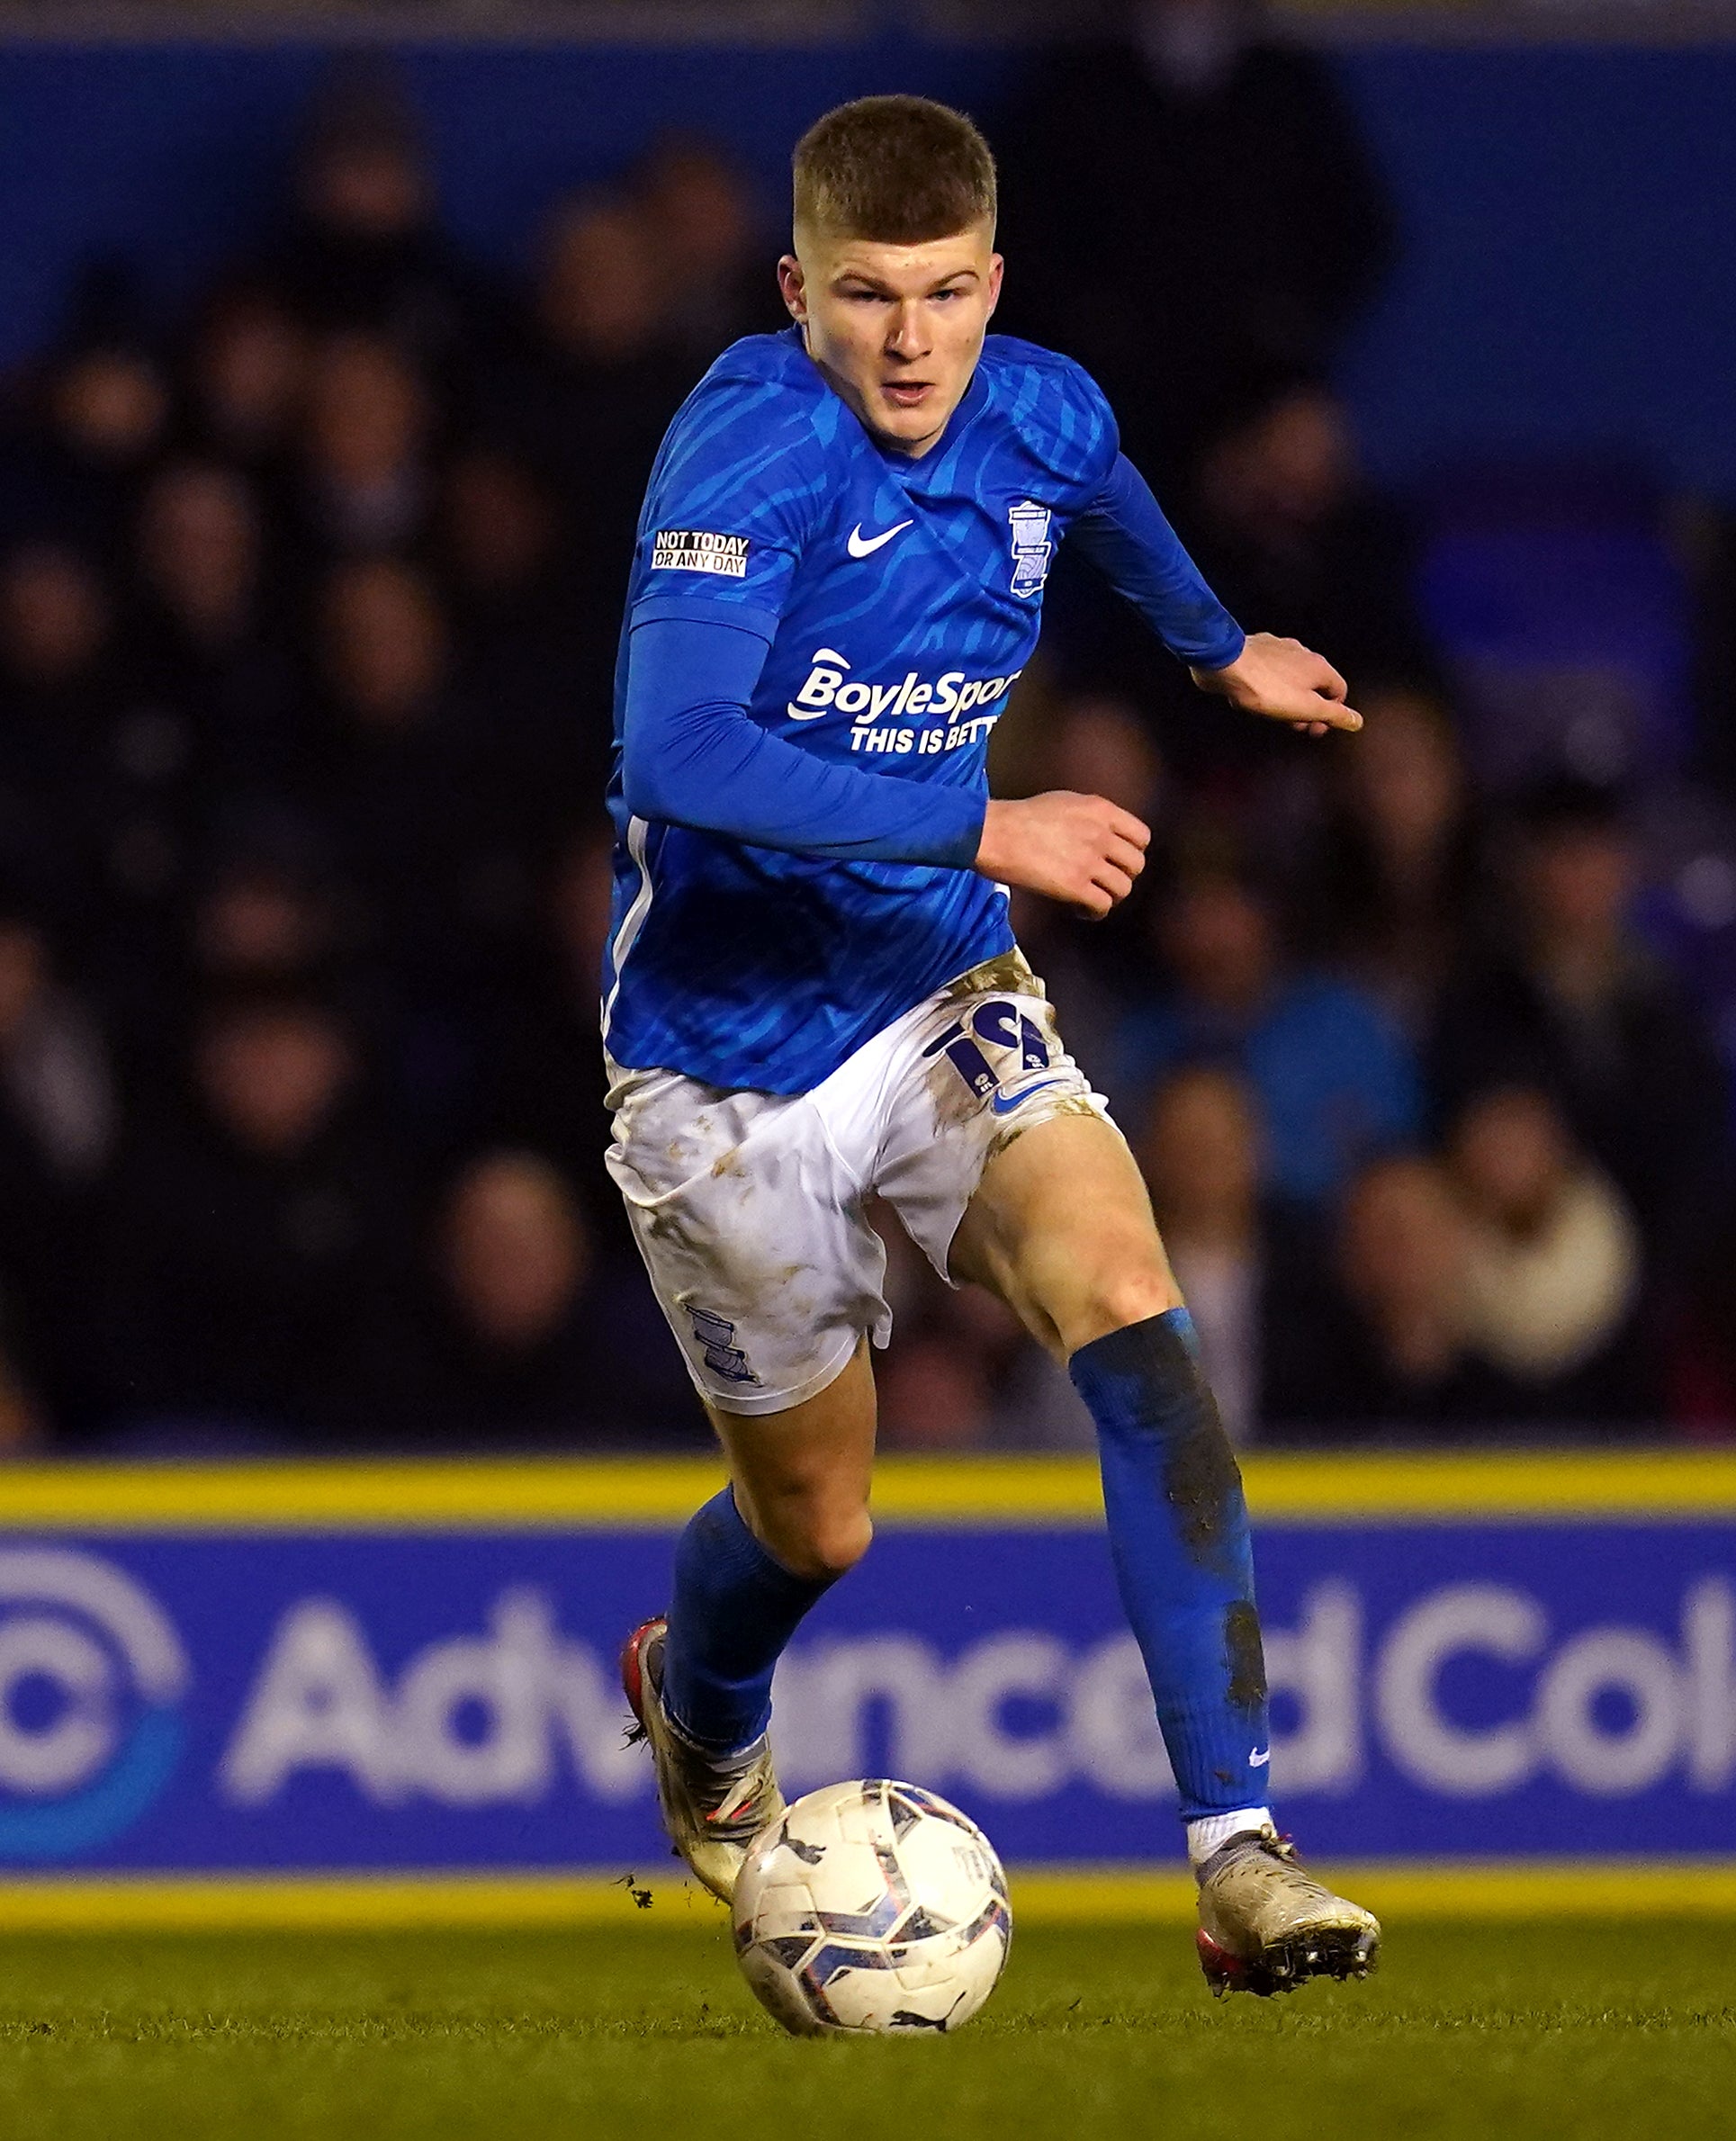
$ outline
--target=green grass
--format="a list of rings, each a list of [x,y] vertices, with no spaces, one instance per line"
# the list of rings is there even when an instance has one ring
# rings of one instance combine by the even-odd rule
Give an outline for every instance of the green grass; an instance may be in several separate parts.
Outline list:
[[[1718,1923],[1426,1925],[1390,1930],[1386,1973],[1365,1987],[1314,1986],[1287,2001],[1212,2002],[1203,1992],[1183,1930],[1027,1930],[994,2003],[956,2040],[796,2042],[781,2038],[747,1998],[714,1921],[683,1916],[666,1927],[531,1935],[20,1938],[0,1949],[0,2136],[6,2141],[483,2141],[630,2137],[635,2141],[775,2136],[778,2141],[949,2141],[949,2137],[1187,2136],[1188,2141],[1459,2137],[1634,2137],[1736,2134],[1736,1985],[1728,1965],[1733,1930]]]

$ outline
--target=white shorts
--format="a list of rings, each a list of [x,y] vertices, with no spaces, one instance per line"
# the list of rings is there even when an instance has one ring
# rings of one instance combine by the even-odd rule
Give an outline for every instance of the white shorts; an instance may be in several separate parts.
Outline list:
[[[1106,1105],[1064,1049],[1041,983],[1016,951],[972,969],[875,1036],[810,1093],[794,1096],[717,1088],[671,1071],[608,1066],[615,1134],[607,1156],[657,1295],[702,1399],[731,1413],[781,1411],[817,1393],[843,1371],[865,1332],[884,1346],[893,1320],[883,1293],[886,1252],[865,1214],[870,1196],[883,1196],[943,1279],[953,1237],[990,1158],[1029,1128],[1062,1113],[1109,1119]]]

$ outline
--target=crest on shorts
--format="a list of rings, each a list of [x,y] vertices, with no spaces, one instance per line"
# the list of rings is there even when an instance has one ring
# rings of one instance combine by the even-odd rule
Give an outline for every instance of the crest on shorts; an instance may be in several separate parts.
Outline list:
[[[760,1380],[751,1366],[744,1352],[735,1345],[735,1325],[710,1311],[690,1306],[687,1309],[696,1341],[701,1350],[706,1366],[724,1380],[743,1383],[756,1383]]]
[[[1039,594],[1045,585],[1056,547],[1048,538],[1052,512],[1028,499],[1010,508],[1013,563],[1012,592],[1025,598]]]

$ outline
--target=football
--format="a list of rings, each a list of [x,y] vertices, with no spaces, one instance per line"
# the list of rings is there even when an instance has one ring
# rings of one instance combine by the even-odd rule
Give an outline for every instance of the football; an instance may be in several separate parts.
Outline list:
[[[756,1840],[737,1882],[733,1910],[735,1948],[748,1983],[769,2012],[795,2035],[948,2033],[959,2028],[985,2005],[1003,1968],[1012,1930],[1004,1873],[992,1846],[970,1818],[936,1795],[905,1783],[871,1778],[840,1784],[806,1795]]]

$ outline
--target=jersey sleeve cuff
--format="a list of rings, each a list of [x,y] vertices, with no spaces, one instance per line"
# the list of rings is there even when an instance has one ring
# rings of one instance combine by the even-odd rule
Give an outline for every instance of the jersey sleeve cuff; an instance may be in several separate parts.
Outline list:
[[[1191,667],[1209,671],[1217,671],[1228,668],[1239,659],[1246,645],[1246,635],[1240,627],[1232,624],[1225,634],[1203,652],[1185,651],[1182,657]]]
[[[942,788],[936,791],[939,822],[929,859],[940,867],[967,869],[973,867],[981,844],[986,809],[986,797],[973,791]],[[950,810],[938,800],[943,796],[957,808]]]

